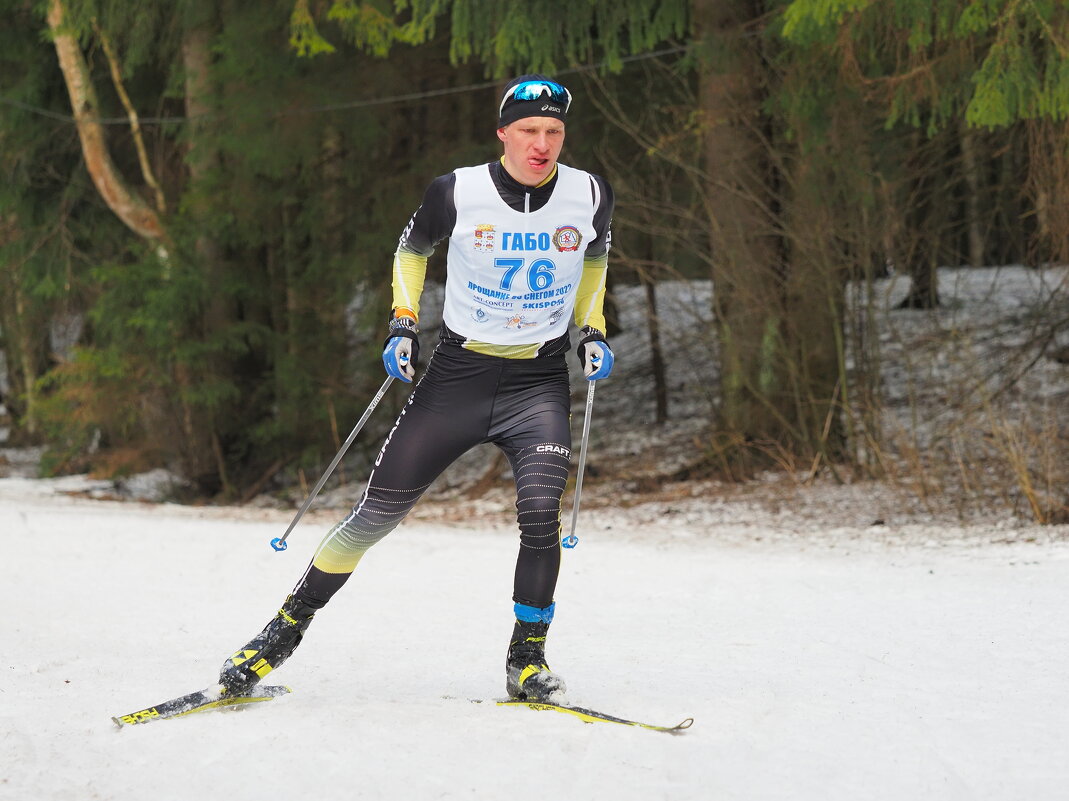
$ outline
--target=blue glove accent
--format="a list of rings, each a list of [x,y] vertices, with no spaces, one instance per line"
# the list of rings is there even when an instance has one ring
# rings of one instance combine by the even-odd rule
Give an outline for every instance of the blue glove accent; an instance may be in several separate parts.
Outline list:
[[[382,357],[387,374],[408,383],[412,382],[415,372],[415,359],[413,355],[413,350],[418,350],[418,343],[414,349],[415,338],[407,335],[399,335],[389,338],[386,342]]]
[[[418,327],[415,319],[407,316],[394,316],[392,313],[389,322],[390,335],[384,343],[384,349],[382,357],[387,374],[406,383],[412,383],[419,354]]]
[[[601,332],[588,326],[579,331],[582,338],[577,349],[577,353],[586,378],[591,381],[599,380],[609,377],[614,365],[614,355]]]
[[[544,608],[534,607],[519,603],[515,603],[514,608],[515,616],[518,621],[525,622],[541,622],[549,624],[553,619],[555,607],[555,602]]]
[[[593,381],[608,378],[614,366],[614,354],[605,342],[587,343],[589,365],[585,373],[588,380]]]

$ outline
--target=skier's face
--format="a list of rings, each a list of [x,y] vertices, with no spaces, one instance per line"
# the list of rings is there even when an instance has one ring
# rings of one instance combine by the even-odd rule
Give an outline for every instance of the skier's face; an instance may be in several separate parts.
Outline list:
[[[536,186],[552,174],[565,139],[565,124],[551,117],[530,117],[518,120],[498,130],[497,135],[504,145],[504,166],[511,176],[526,186]]]

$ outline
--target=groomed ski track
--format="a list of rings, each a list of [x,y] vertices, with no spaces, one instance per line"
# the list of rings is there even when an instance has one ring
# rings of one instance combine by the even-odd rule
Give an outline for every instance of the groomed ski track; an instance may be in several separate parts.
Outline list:
[[[47,483],[0,480],[0,572],[4,613],[0,617],[0,799],[113,800],[225,798],[511,799],[532,775],[542,799],[795,799],[1004,799],[1064,797],[1069,771],[1063,745],[1069,735],[1069,546],[1064,542],[1015,544],[925,546],[923,531],[912,545],[886,546],[855,536],[848,550],[829,540],[757,540],[761,533],[719,523],[702,530],[580,522],[580,547],[565,555],[548,652],[552,666],[568,680],[572,702],[625,717],[669,723],[693,716],[694,726],[680,737],[467,701],[502,697],[516,533],[507,527],[469,530],[426,522],[407,523],[369,553],[351,582],[313,624],[301,649],[270,681],[293,686],[294,694],[247,710],[194,715],[159,725],[116,729],[110,716],[211,683],[222,660],[262,627],[295,581],[333,515],[314,515],[294,532],[289,551],[276,555],[267,543],[285,527],[288,514],[77,500],[40,489]]]

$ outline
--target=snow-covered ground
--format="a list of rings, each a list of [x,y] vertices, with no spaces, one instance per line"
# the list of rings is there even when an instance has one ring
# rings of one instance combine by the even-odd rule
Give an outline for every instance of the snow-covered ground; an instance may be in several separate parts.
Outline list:
[[[1069,525],[1033,526],[1012,481],[981,461],[945,465],[993,494],[960,494],[936,469],[948,443],[981,443],[1001,424],[973,402],[997,393],[1006,422],[1035,424],[1031,447],[1061,447],[1069,405],[1069,364],[1054,351],[1069,345],[1063,311],[1069,271],[941,270],[944,308],[930,312],[893,309],[906,287],[896,278],[875,287],[888,428],[909,426],[911,444],[928,459],[925,481],[910,473],[883,482],[776,472],[743,485],[710,481],[664,482],[663,477],[694,459],[711,416],[715,373],[707,342],[688,336],[664,343],[689,369],[670,371],[670,421],[655,427],[642,293],[621,291],[625,332],[613,341],[620,367],[598,392],[577,549],[565,553],[548,653],[551,665],[569,681],[571,702],[669,726],[692,716],[694,727],[676,736],[492,704],[504,694],[503,662],[511,623],[511,582],[517,538],[508,466],[487,472],[491,449],[477,449],[444,474],[404,524],[370,552],[349,584],[317,618],[299,652],[270,679],[293,686],[294,694],[247,710],[210,713],[118,731],[110,718],[211,684],[223,659],[261,629],[298,578],[320,537],[359,493],[369,442],[358,442],[347,462],[349,485],[330,484],[281,555],[267,544],[289,524],[301,490],[276,487],[244,508],[185,507],[134,501],[167,497],[173,476],[161,471],[115,481],[34,478],[41,449],[0,450],[0,801],[190,799],[615,799],[787,799],[791,801],[1068,798],[1069,789]],[[660,284],[662,313],[709,310],[707,283]],[[1057,479],[1065,463],[1062,455],[1033,475]],[[1064,482],[1052,481],[1047,493],[1064,498]],[[582,408],[583,383],[576,381],[576,411]]]
[[[676,736],[492,704],[503,695],[503,657],[511,625],[511,573],[517,538],[512,525],[435,522],[430,513],[406,523],[370,552],[345,590],[318,616],[298,654],[272,677],[293,687],[294,694],[244,711],[215,712],[118,731],[110,718],[209,684],[223,659],[260,629],[296,580],[332,514],[318,511],[292,534],[290,550],[276,555],[267,543],[287,525],[291,511],[198,508],[89,500],[68,496],[84,479],[0,479],[0,644],[0,800],[149,799],[609,799],[814,799],[1064,799],[1069,777],[1064,743],[1069,739],[1069,544],[1057,528],[1015,528],[1012,542],[948,537],[939,525],[905,535],[895,526],[842,526],[830,538],[799,516],[792,541],[716,509],[703,525],[651,525],[623,514],[581,516],[579,548],[566,553],[548,652],[551,664],[569,681],[572,702],[666,725],[693,716],[693,728]]]

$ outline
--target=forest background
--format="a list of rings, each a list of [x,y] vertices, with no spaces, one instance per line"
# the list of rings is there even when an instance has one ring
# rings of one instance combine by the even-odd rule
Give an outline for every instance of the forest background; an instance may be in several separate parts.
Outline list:
[[[616,0],[286,0],[248,1],[0,0],[0,341],[10,445],[45,445],[44,472],[121,476],[163,466],[186,479],[188,499],[234,502],[320,472],[383,379],[378,357],[389,301],[388,265],[399,235],[432,176],[498,157],[493,116],[505,79],[522,72],[545,72],[568,84],[576,97],[562,161],[606,176],[617,192],[609,298],[610,336],[621,333],[613,304],[625,288],[639,288],[646,301],[655,426],[670,422],[674,375],[690,369],[672,354],[679,339],[706,344],[716,372],[701,425],[685,464],[656,479],[747,479],[770,467],[801,477],[911,479],[918,491],[995,481],[1010,504],[1038,523],[1069,521],[1069,424],[1062,409],[1028,405],[1020,376],[1040,359],[1069,364],[1064,278],[995,371],[979,364],[943,394],[947,423],[923,439],[887,429],[885,354],[873,327],[878,283],[892,274],[909,278],[904,308],[940,309],[939,268],[1016,264],[1041,273],[1066,263],[1069,247],[1069,5],[1051,0]],[[708,315],[658,314],[658,291],[675,281],[711,283]],[[431,259],[431,280],[444,279],[443,252]]]

